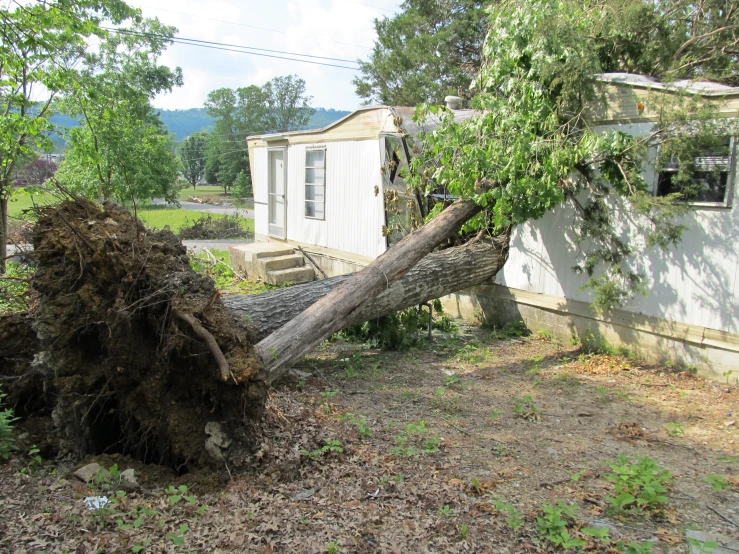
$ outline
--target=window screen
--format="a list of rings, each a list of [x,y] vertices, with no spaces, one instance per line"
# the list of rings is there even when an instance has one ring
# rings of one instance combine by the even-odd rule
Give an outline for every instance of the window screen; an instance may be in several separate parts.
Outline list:
[[[305,217],[316,219],[325,219],[325,150],[322,149],[318,150],[306,150],[305,176]]]

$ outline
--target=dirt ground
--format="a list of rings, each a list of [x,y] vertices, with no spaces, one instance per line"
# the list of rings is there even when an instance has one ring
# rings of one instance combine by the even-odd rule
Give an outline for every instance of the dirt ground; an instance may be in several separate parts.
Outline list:
[[[252,471],[247,474],[176,474],[116,457],[95,458],[103,467],[134,468],[142,488],[119,493],[116,501],[100,510],[88,510],[81,499],[96,495],[115,496],[119,486],[116,473],[86,486],[70,475],[83,463],[35,460],[19,454],[0,466],[0,552],[307,552],[311,553],[390,552],[561,552],[544,536],[536,517],[543,517],[542,506],[560,501],[578,507],[572,520],[561,514],[569,536],[585,540],[584,551],[617,552],[617,543],[632,543],[632,552],[689,552],[686,532],[701,531],[736,540],[739,535],[739,389],[667,368],[644,365],[627,357],[582,354],[577,346],[559,344],[547,337],[503,338],[483,329],[464,327],[458,335],[437,335],[433,342],[403,353],[381,352],[341,341],[324,345],[303,363],[298,374],[271,394],[264,423],[264,438]],[[664,508],[616,511],[606,499],[614,495],[609,464],[619,455],[651,458],[671,473]],[[581,531],[585,528],[608,529],[608,539],[597,540]],[[734,542],[722,551],[736,552]]]

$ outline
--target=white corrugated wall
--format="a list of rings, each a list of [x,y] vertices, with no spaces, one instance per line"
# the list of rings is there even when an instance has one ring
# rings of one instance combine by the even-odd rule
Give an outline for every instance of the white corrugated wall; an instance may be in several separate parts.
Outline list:
[[[287,240],[315,245],[355,255],[373,258],[383,253],[386,249],[382,229],[385,219],[381,190],[382,182],[380,170],[380,147],[378,139],[369,140],[333,142],[311,145],[289,145],[287,155],[288,172],[286,197],[287,209]],[[312,147],[326,148],[325,220],[307,219],[304,215],[305,187],[305,150]],[[253,153],[255,208],[255,229],[257,234],[267,235],[267,148],[255,148]],[[380,193],[375,197],[374,186],[380,187]]]
[[[734,208],[709,208],[691,207],[682,223],[688,227],[679,245],[666,252],[652,250],[640,260],[636,270],[647,275],[648,297],[637,296],[624,307],[628,311],[733,333],[739,332],[739,305],[736,298],[739,293],[739,223],[737,187],[739,176],[734,176]],[[509,259],[496,279],[497,283],[508,287],[560,297],[564,299],[591,301],[589,293],[577,291],[586,281],[586,277],[577,275],[570,269],[576,262],[576,248],[571,237],[562,232],[572,228],[573,208],[564,206],[540,220],[516,228],[512,237]],[[628,206],[616,205],[620,220],[626,223],[630,218]],[[635,224],[627,225],[637,242],[644,240],[633,231]],[[654,179],[654,172],[651,168],[645,178]]]

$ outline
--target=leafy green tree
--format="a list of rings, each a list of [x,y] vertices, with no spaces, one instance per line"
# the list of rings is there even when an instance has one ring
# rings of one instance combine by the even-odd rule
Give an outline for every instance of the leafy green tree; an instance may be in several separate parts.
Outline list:
[[[474,82],[476,94],[471,103],[480,113],[466,122],[455,122],[450,111],[438,106],[420,106],[417,118],[434,111],[442,121],[441,127],[423,136],[417,146],[409,181],[421,194],[429,194],[439,187],[484,206],[485,210],[466,224],[466,231],[509,235],[513,227],[538,218],[566,202],[575,207],[573,227],[580,252],[573,269],[588,276],[586,288],[592,289],[595,309],[606,311],[645,291],[644,277],[635,270],[634,259],[650,247],[668,248],[679,241],[685,228],[674,221],[686,208],[679,195],[653,196],[641,175],[647,149],[659,147],[662,158],[671,159],[715,142],[717,134],[737,133],[730,123],[719,124],[711,106],[681,95],[654,95],[654,111],[661,116],[648,136],[633,136],[621,130],[595,132],[583,115],[602,102],[593,76],[605,70],[623,67],[670,79],[706,74],[733,80],[737,70],[737,55],[728,61],[723,57],[737,40],[723,28],[736,23],[736,10],[710,12],[700,29],[703,36],[724,36],[724,42],[704,48],[691,37],[706,3],[675,0],[657,3],[646,0],[619,0],[609,3],[544,0],[519,0],[491,7],[482,67]],[[629,212],[645,235],[643,248],[624,239],[618,213]],[[644,31],[644,22],[669,22],[680,29],[665,28],[664,34]],[[691,16],[675,21],[675,13]],[[431,214],[443,208],[439,203]]]
[[[64,96],[61,105],[66,114],[81,117],[81,126],[70,130],[69,148],[57,174],[57,179],[72,190],[92,198],[102,197],[135,202],[141,199],[159,196],[171,201],[177,197],[175,187],[179,168],[172,141],[149,102],[155,95],[183,84],[180,68],[174,70],[156,63],[176,29],[161,25],[158,20],[136,20],[131,28],[111,34],[102,41],[96,52],[85,52],[74,89]]]
[[[394,16],[374,20],[378,38],[368,61],[360,61],[362,75],[354,80],[357,94],[371,103],[406,106],[413,106],[422,102],[441,103],[446,95],[469,96],[469,86],[481,63],[481,51],[487,27],[484,6],[491,2],[472,0],[404,0],[401,12]]]
[[[184,175],[186,179],[192,186],[195,191],[196,185],[204,176],[206,171],[206,153],[208,144],[207,133],[202,132],[191,135],[185,139],[180,149],[180,158],[182,163]]]
[[[103,38],[107,32],[100,27],[103,22],[118,23],[135,16],[137,12],[119,0],[51,0],[34,4],[6,3],[0,10],[0,123],[0,274],[5,271],[7,225],[8,221],[8,199],[13,194],[12,178],[20,162],[33,152],[51,148],[50,133],[53,127],[49,121],[55,99],[62,92],[69,90],[73,85],[75,77],[74,64],[84,53],[89,37],[95,35]],[[45,100],[38,101],[38,90],[46,90]]]
[[[295,75],[280,77],[276,77],[264,85],[262,92],[266,101],[266,112],[265,129],[272,131],[290,131],[303,127],[309,122],[315,111],[310,105],[312,97],[306,95],[306,85],[304,80]]]
[[[209,92],[205,105],[208,114],[215,119],[214,129],[209,138],[206,166],[206,181],[212,184],[221,183],[225,189],[232,187],[241,173],[245,174],[250,184],[250,172],[246,142],[246,136],[277,130],[292,130],[305,126],[315,112],[309,105],[312,97],[306,96],[305,82],[296,76],[276,77],[262,87],[256,86],[242,87],[235,90],[224,88]]]

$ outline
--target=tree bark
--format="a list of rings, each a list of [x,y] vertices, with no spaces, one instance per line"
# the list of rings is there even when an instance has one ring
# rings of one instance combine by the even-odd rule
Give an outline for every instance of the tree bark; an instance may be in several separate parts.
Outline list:
[[[270,382],[277,380],[297,361],[332,334],[350,324],[355,311],[371,301],[404,275],[423,258],[457,232],[464,223],[480,211],[480,207],[473,202],[460,199],[444,210],[433,220],[409,235],[361,271],[352,275],[337,287],[279,329],[260,341],[256,346],[257,354],[261,357]]]
[[[466,288],[484,283],[493,278],[502,267],[507,259],[508,247],[507,237],[498,237],[491,243],[479,243],[472,245],[455,247],[431,253],[427,256],[387,290],[351,315],[347,325],[353,325],[438,298]],[[223,301],[231,312],[248,321],[254,328],[259,341],[279,329],[316,302],[350,278],[350,276],[340,276],[256,295],[238,296],[225,296]]]

